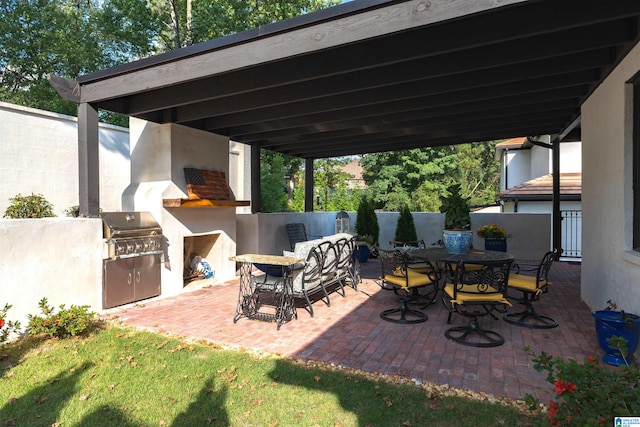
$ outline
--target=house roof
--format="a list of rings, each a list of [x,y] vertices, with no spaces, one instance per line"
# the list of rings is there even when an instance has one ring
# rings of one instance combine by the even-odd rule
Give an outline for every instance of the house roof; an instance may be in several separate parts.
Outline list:
[[[314,13],[79,77],[74,81],[62,81],[53,75],[50,80],[65,99],[159,123],[175,123],[228,136],[233,140],[304,158],[318,158],[510,138],[522,135],[565,134],[579,118],[581,104],[639,40],[640,1],[631,0],[614,1],[554,0],[454,0],[437,2],[389,0],[357,0]]]
[[[547,201],[552,199],[553,193],[553,178],[552,174],[547,174],[513,187],[501,192],[499,196],[501,200],[510,200]],[[581,200],[581,173],[560,173],[560,200],[568,201],[572,200],[577,201]]]

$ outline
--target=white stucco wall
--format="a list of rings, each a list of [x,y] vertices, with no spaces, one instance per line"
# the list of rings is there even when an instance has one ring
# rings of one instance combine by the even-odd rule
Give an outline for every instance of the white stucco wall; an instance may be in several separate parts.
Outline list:
[[[583,234],[582,243],[582,297],[588,305],[595,309],[603,308],[609,299],[615,301],[620,309],[632,312],[640,312],[640,254],[632,251],[632,132],[632,88],[625,82],[640,70],[640,46],[637,45],[596,90],[582,106],[583,173],[582,178]]]
[[[27,326],[27,314],[41,314],[37,304],[41,298],[47,297],[50,305],[56,308],[61,304],[72,305],[89,305],[94,312],[102,309],[102,260],[103,254],[102,233],[102,221],[97,218],[44,218],[42,219],[0,219],[0,307],[7,303],[14,306],[8,313],[8,319],[21,321],[23,329]]]
[[[287,223],[303,222],[308,234],[321,235],[329,235],[335,233],[335,220],[336,212],[317,212],[313,213],[275,213],[237,216],[237,253],[258,253],[278,255],[290,247],[285,227]],[[483,225],[498,224],[505,228],[512,236],[508,241],[508,251],[520,260],[538,260],[551,247],[550,214],[471,213],[471,218],[474,234],[473,247],[484,248],[484,241],[475,234],[475,230]],[[441,239],[444,226],[444,214],[431,212],[412,212],[419,240],[423,239],[428,246]],[[380,228],[379,242],[381,248],[389,248],[389,242],[394,239],[399,212],[375,212]],[[356,212],[348,212],[353,227],[357,220]]]
[[[0,102],[0,200],[0,218],[10,204],[9,198],[18,195],[42,194],[47,201],[52,204],[56,215],[63,216],[65,210],[78,204],[78,148],[77,119],[73,117]],[[126,128],[103,124],[99,125],[100,192],[100,206],[103,211],[112,211],[121,210],[121,196],[130,181],[129,170],[129,134]]]
[[[501,191],[518,185],[531,179],[531,151],[527,149],[528,150],[509,150],[505,152],[505,160],[506,166],[501,178]]]

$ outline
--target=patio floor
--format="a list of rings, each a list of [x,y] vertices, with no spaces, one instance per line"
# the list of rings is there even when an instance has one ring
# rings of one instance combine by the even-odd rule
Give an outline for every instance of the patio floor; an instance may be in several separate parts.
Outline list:
[[[373,281],[380,273],[380,265],[375,259],[361,265],[363,281],[356,290],[347,287],[345,299],[336,293],[331,295],[331,307],[318,300],[314,305],[315,314],[312,318],[305,309],[298,308],[298,318],[286,323],[278,331],[275,324],[242,318],[234,324],[233,319],[237,298],[239,279],[157,300],[109,311],[104,317],[119,320],[125,324],[234,347],[259,350],[304,359],[321,361],[369,372],[410,377],[424,383],[447,384],[453,387],[492,394],[499,397],[520,398],[529,393],[547,404],[552,396],[552,386],[545,381],[545,374],[534,371],[530,358],[522,349],[526,344],[535,350],[581,361],[588,355],[603,355],[597,343],[591,311],[580,299],[580,264],[555,262],[551,270],[552,289],[536,305],[537,311],[555,318],[560,327],[545,330],[522,328],[485,316],[480,320],[483,325],[500,332],[505,338],[505,345],[492,348],[473,348],[454,343],[444,336],[448,312],[440,302],[423,310],[430,316],[428,322],[412,325],[399,325],[380,320],[379,312],[395,306],[394,292],[383,290]],[[454,314],[452,324],[465,325],[468,319]]]

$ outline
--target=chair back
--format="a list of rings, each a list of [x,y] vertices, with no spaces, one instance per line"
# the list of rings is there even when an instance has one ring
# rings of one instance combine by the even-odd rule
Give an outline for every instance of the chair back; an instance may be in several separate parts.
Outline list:
[[[322,253],[317,247],[313,247],[309,252],[302,267],[297,269],[298,265],[294,266],[292,279],[294,294],[298,295],[303,292],[311,291],[322,284],[321,278],[322,264]]]
[[[548,282],[548,276],[552,265],[556,257],[558,250],[547,252],[543,257],[537,269],[536,277],[537,281],[537,288],[540,288],[546,286]]]
[[[323,241],[317,246],[322,255],[322,264],[321,273],[322,281],[325,282],[331,281],[332,279],[336,277],[337,271],[337,265],[339,260],[338,255],[336,248],[336,245],[329,241]]]
[[[509,275],[513,260],[508,260],[475,262],[472,264],[468,264],[461,260],[456,265],[454,270],[451,265],[450,268],[453,279],[453,299],[458,300],[459,295],[469,296],[471,294],[476,294],[475,298],[459,298],[467,303],[471,302],[486,303],[485,301],[496,301],[499,296],[504,297],[507,290]]]
[[[417,261],[408,255],[408,251],[398,249],[390,250],[385,250],[377,248],[379,256],[382,272],[381,280],[391,285],[406,288],[415,287],[437,282],[436,270],[431,263],[426,262],[427,267],[424,272],[413,271],[409,266]]]
[[[291,223],[286,225],[286,229],[292,252],[294,249],[296,243],[305,241],[309,240],[306,233],[305,225],[302,223]]]
[[[337,270],[339,277],[347,274],[352,262],[352,255],[355,248],[350,244],[350,240],[346,238],[341,238],[334,243],[338,259],[337,264]]]

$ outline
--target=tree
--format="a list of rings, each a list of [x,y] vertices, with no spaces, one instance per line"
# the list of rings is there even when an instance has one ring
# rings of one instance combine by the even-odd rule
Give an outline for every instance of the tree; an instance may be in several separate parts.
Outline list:
[[[341,0],[291,0],[285,2],[281,0],[256,0],[251,2],[234,0],[152,0],[152,4],[155,11],[160,14],[163,27],[159,35],[159,43],[162,50],[171,50],[233,34],[331,6],[340,4]]]
[[[271,162],[261,162],[261,204],[260,211],[265,213],[270,212],[282,212],[287,210],[288,206],[288,195],[285,186],[285,171],[282,156],[273,156]]]
[[[404,205],[415,211],[438,211],[440,204],[439,196],[452,184],[461,183],[461,193],[470,199],[472,204],[480,205],[493,203],[498,192],[497,184],[499,176],[499,163],[494,160],[495,142],[490,142],[405,150],[394,152],[365,154],[361,160],[364,170],[363,176],[372,193],[377,207],[390,211],[399,211]]]
[[[22,0],[0,2],[0,48],[4,53],[0,58],[0,100],[66,114],[76,115],[76,105],[62,100],[47,80],[49,73],[71,78],[144,56],[152,51],[155,32],[153,14],[147,9],[145,0],[89,0],[85,1],[69,0]]]

